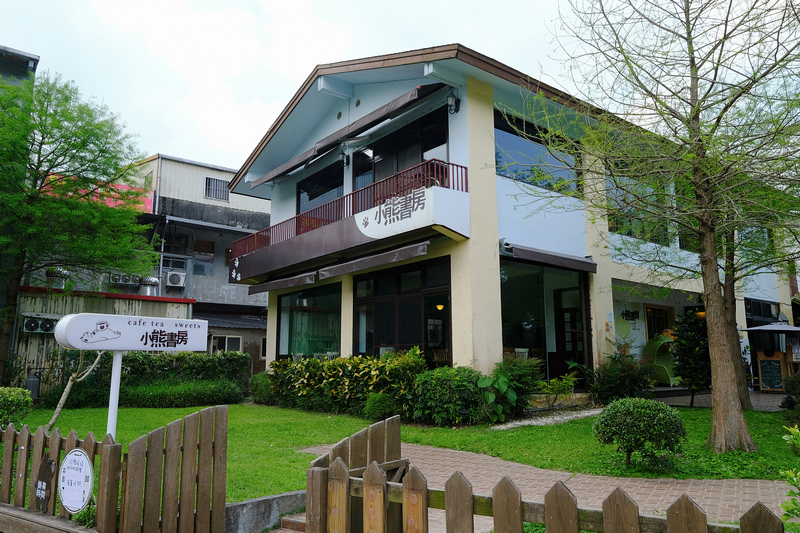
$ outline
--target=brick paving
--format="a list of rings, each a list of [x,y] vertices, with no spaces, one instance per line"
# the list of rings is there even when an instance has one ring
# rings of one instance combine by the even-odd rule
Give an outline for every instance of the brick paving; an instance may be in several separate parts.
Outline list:
[[[738,479],[710,480],[692,480],[624,478],[587,475],[541,469],[475,453],[402,443],[402,456],[409,459],[411,465],[419,468],[431,488],[443,489],[446,481],[456,471],[460,471],[472,485],[474,493],[488,495],[504,475],[508,475],[522,492],[523,500],[543,502],[545,493],[560,479],[577,497],[579,507],[602,509],[602,501],[617,487],[621,487],[638,504],[641,514],[664,514],[669,506],[684,493],[693,499],[707,514],[710,522],[724,522],[737,521],[756,501],[760,501],[780,517],[780,503],[784,501],[788,485],[781,481]],[[783,395],[753,392],[751,396],[756,410],[777,411]],[[445,533],[444,511],[430,509],[429,522],[431,533]],[[492,518],[475,516],[475,532],[483,532],[492,530]],[[673,405],[688,405],[688,397],[676,396],[659,399]],[[330,446],[320,446],[303,451],[320,454],[329,452]],[[702,406],[701,401],[710,404],[710,395],[696,395],[695,405]]]

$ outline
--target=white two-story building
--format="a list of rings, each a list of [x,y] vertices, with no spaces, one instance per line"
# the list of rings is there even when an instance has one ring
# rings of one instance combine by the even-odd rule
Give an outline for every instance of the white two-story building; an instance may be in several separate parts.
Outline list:
[[[464,46],[457,44],[317,66],[230,182],[230,192],[272,200],[271,227],[234,243],[228,281],[248,285],[251,296],[268,292],[267,360],[302,356],[373,355],[420,346],[432,365],[468,365],[488,374],[506,351],[543,360],[549,378],[567,373],[569,360],[592,366],[621,345],[637,354],[652,335],[674,326],[675,315],[699,306],[700,282],[687,282],[658,297],[636,296],[628,288],[651,280],[648,270],[623,262],[612,253],[614,240],[636,237],[609,234],[609,221],[585,210],[579,196],[552,197],[547,178],[531,186],[515,180],[514,153],[536,162],[547,175],[567,172],[541,143],[518,136],[501,112],[506,109],[523,111],[532,94],[541,93],[556,106],[578,106],[575,98]],[[773,276],[743,287],[740,324],[745,325],[745,298],[767,303],[769,312],[791,313],[790,291]],[[516,124],[530,132],[542,125]],[[552,198],[530,194],[530,186]]]

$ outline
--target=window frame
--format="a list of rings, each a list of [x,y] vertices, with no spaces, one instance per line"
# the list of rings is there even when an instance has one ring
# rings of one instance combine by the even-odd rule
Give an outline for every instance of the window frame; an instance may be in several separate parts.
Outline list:
[[[229,182],[223,179],[205,176],[204,198],[226,202],[230,202],[230,192],[228,188]]]

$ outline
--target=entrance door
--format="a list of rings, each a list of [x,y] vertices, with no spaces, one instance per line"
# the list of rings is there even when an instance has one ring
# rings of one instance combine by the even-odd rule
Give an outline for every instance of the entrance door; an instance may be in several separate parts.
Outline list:
[[[583,363],[585,338],[583,326],[583,311],[581,303],[581,293],[579,287],[560,289],[554,290],[554,301],[556,344],[556,352],[551,354],[548,362],[549,376],[560,376],[569,372],[568,361]]]

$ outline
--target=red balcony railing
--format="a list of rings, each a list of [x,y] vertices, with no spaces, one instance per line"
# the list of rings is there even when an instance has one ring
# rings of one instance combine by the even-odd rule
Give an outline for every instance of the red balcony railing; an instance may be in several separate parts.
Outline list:
[[[232,257],[239,257],[267,246],[281,242],[382,204],[389,198],[406,195],[415,189],[438,186],[468,193],[467,167],[434,159],[429,160],[347,195],[341,197],[234,242],[232,248]]]

